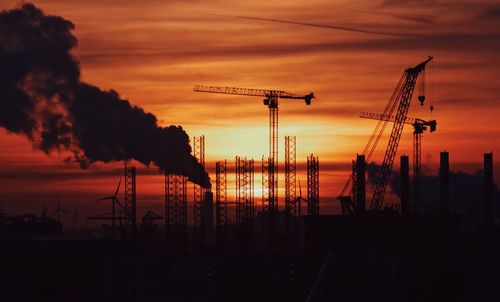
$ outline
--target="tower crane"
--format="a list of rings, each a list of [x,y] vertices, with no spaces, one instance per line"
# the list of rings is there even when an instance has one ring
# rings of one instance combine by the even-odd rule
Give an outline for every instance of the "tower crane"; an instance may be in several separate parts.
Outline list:
[[[268,170],[268,200],[264,202],[263,211],[276,212],[278,207],[278,122],[278,99],[299,99],[304,100],[306,105],[311,105],[312,98],[315,98],[314,93],[303,95],[299,95],[292,93],[279,90],[250,89],[246,88],[205,86],[196,85],[193,90],[196,92],[249,96],[264,97],[263,104],[269,108],[269,154],[267,172]]]
[[[436,120],[432,120],[426,121],[422,119],[406,117],[403,123],[412,125],[414,130],[413,133],[413,188],[414,198],[413,203],[415,212],[420,204],[420,187],[421,165],[421,148],[422,144],[421,141],[423,132],[429,128],[430,133],[434,132],[437,128],[437,124]],[[395,122],[396,118],[397,117],[384,114],[375,113],[371,113],[361,112],[360,117],[361,118],[377,120],[382,121]]]
[[[392,116],[396,110],[393,126],[382,164],[377,176],[377,180],[370,206],[370,210],[374,211],[378,211],[382,209],[383,201],[387,184],[388,183],[402,132],[410,105],[412,97],[419,75],[425,71],[425,66],[433,59],[430,55],[428,59],[413,67],[407,68],[403,73],[382,115]],[[366,156],[366,160],[369,161],[377,146],[389,121],[384,119],[379,121],[372,134],[362,154]],[[351,184],[353,180],[351,175],[349,179],[337,199],[341,202],[344,215],[350,209],[352,209],[352,189]],[[422,79],[420,87],[422,92],[418,97],[420,104],[423,105],[426,97],[423,95],[424,83]]]

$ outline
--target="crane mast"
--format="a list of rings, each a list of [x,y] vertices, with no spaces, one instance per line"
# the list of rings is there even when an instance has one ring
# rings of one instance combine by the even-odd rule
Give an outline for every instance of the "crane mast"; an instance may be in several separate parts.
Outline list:
[[[381,168],[377,178],[377,181],[370,206],[370,210],[380,210],[382,206],[383,200],[397,150],[401,136],[405,120],[409,109],[412,96],[419,74],[423,71],[428,62],[432,60],[430,56],[427,60],[412,68],[408,68],[405,72],[404,76],[405,78],[404,84],[401,90],[398,108],[393,125],[389,141]]]
[[[413,133],[413,209],[416,213],[420,204],[420,188],[421,162],[422,133],[429,128],[430,133],[436,131],[437,125],[436,119],[427,121],[417,118],[406,117],[403,123],[412,125],[414,130]],[[361,112],[359,117],[362,118],[376,120],[380,121],[395,122],[395,116],[386,114],[373,113]]]
[[[378,174],[375,189],[370,206],[370,210],[380,210],[382,206],[386,188],[388,182],[404,125],[407,120],[407,115],[414,89],[419,75],[424,71],[426,66],[433,58],[429,56],[429,58],[416,66],[405,70],[381,116],[384,117],[379,121],[362,153],[366,157],[366,161],[370,160],[379,142],[388,123],[389,117],[396,111],[393,125],[389,141],[381,168]],[[354,214],[355,210],[352,200],[352,187],[353,179],[351,175],[346,184],[337,198],[340,202],[342,207],[343,214]],[[418,98],[422,105],[426,97],[421,94]]]
[[[312,93],[305,95],[301,95],[279,90],[252,89],[246,88],[209,86],[195,85],[193,91],[198,92],[237,95],[264,97],[263,104],[269,108],[269,155],[267,160],[263,159],[263,172],[266,172],[267,178],[263,186],[264,193],[263,204],[263,211],[272,221],[274,213],[278,211],[278,121],[278,99],[301,99],[305,101],[306,105],[310,105],[312,100],[316,96]]]

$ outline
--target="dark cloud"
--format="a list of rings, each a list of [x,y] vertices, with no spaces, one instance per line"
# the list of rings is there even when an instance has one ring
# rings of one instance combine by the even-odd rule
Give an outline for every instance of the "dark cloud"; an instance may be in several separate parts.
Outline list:
[[[428,6],[437,4],[439,2],[436,0],[384,0],[381,5],[384,6],[413,6],[426,7]]]
[[[82,60],[88,63],[100,64],[104,63],[108,64],[114,60],[122,61],[136,58],[141,61],[158,59],[163,61],[167,59],[177,62],[182,61],[204,61],[217,58],[226,59],[249,57],[269,57],[326,52],[340,51],[364,52],[373,50],[394,52],[411,50],[424,52],[447,51],[454,51],[458,49],[463,53],[471,53],[478,54],[476,52],[497,54],[496,49],[500,48],[500,35],[496,34],[450,33],[430,33],[408,37],[404,36],[394,37],[386,37],[379,39],[367,39],[351,41],[328,41],[315,43],[289,42],[267,42],[257,45],[232,45],[210,46],[200,49],[186,51],[168,48],[168,44],[164,46],[159,45],[156,51],[112,50],[112,51],[104,49],[98,53],[85,53],[81,55]]]
[[[69,21],[57,16],[48,16],[32,4],[23,4],[20,8],[0,12],[0,95],[0,125],[11,132],[23,135],[32,141],[34,147],[46,153],[54,151],[70,151],[74,155],[67,160],[79,162],[83,168],[95,162],[108,162],[134,159],[146,165],[154,164],[162,170],[183,174],[198,184],[209,185],[208,175],[192,156],[187,133],[179,126],[160,127],[155,116],[121,98],[116,91],[106,91],[80,81],[80,70],[78,61],[71,52],[78,42],[72,33],[74,25]]]
[[[478,18],[482,20],[491,20],[498,21],[500,18],[500,5],[496,5],[484,10],[479,14]]]
[[[416,14],[399,14],[387,12],[373,11],[364,11],[356,10],[356,12],[358,12],[366,14],[376,15],[387,16],[397,19],[416,22],[419,23],[429,24],[433,25],[437,23],[435,23],[435,19],[432,15]]]
[[[459,171],[450,171],[450,206],[453,213],[464,215],[476,215],[483,210],[484,175],[482,170],[478,170],[474,173],[470,173]],[[422,173],[420,180],[420,187],[422,188],[420,193],[423,206],[429,210],[439,213],[440,191],[440,182],[439,175],[434,175]],[[391,190],[397,197],[400,197],[401,191],[400,172],[393,169],[387,190]],[[377,180],[377,174],[381,166],[373,162],[367,165],[368,183],[374,185]],[[500,191],[495,183],[493,190],[494,194],[494,203],[497,211],[500,211]],[[471,211],[477,211],[472,214]],[[412,187],[409,191],[412,192]],[[386,191],[386,194],[390,192]]]

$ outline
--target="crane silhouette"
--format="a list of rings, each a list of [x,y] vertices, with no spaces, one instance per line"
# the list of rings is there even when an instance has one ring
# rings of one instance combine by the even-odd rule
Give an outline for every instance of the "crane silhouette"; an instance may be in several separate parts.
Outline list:
[[[311,105],[312,99],[316,97],[312,92],[305,95],[300,95],[280,90],[273,90],[257,89],[230,87],[204,86],[200,85],[195,85],[193,91],[198,92],[250,96],[263,97],[263,104],[269,108],[269,155],[267,165],[268,178],[267,181],[268,192],[266,200],[264,201],[263,212],[269,211],[271,217],[273,213],[277,212],[278,206],[278,121],[278,111],[279,99],[286,99],[291,100],[295,99],[304,100],[306,105]]]
[[[406,117],[402,122],[405,124],[409,124],[413,126],[414,131],[413,132],[413,187],[414,197],[413,204],[415,211],[420,203],[420,187],[421,165],[421,157],[422,135],[428,128],[430,133],[435,132],[437,128],[437,124],[436,120],[430,120],[426,121],[420,118],[416,118]],[[396,122],[396,117],[392,115],[383,114],[377,113],[371,113],[361,112],[360,117],[361,118],[386,121],[391,122]]]
[[[395,111],[395,117],[389,140],[381,167],[377,174],[377,178],[370,206],[370,211],[380,211],[382,208],[383,200],[392,169],[397,150],[415,87],[420,74],[424,72],[426,65],[433,59],[430,55],[428,59],[413,67],[407,68],[400,79],[382,115],[392,116]],[[372,134],[362,154],[366,156],[366,160],[369,161],[377,146],[389,121],[384,119],[379,121]],[[348,208],[343,205],[352,204],[352,188],[351,184],[353,179],[351,175],[338,197],[343,209]],[[417,98],[422,106],[426,98],[423,94],[424,87],[422,83],[421,88],[421,95]]]

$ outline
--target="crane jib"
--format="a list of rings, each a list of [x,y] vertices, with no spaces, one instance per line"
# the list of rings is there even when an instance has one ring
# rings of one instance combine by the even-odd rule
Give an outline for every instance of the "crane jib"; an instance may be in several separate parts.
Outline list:
[[[196,85],[195,85],[192,91],[199,92],[222,94],[240,95],[247,96],[257,96],[269,98],[297,99],[303,99],[310,103],[311,98],[315,98],[314,94],[312,93],[303,96],[288,92],[284,91],[276,90],[254,89],[250,88],[224,87]]]
[[[389,141],[381,168],[377,178],[377,181],[370,206],[370,210],[381,210],[386,189],[389,179],[402,132],[410,105],[411,100],[419,73],[425,68],[425,64],[432,59],[431,56],[428,60],[420,64],[410,72],[405,70],[406,76],[405,83],[403,87],[395,120],[391,133]]]
[[[381,210],[386,188],[391,174],[392,168],[404,125],[409,124],[413,121],[415,125],[421,122],[407,117],[408,112],[411,100],[419,74],[424,71],[426,66],[433,58],[430,55],[428,59],[415,66],[405,70],[383,114],[374,114],[362,113],[360,117],[380,120],[372,135],[363,154],[371,144],[371,150],[367,157],[370,158],[376,146],[382,135],[386,125],[389,121],[393,122],[393,125],[389,141],[381,168],[377,175],[377,179],[375,188],[370,206],[370,210]],[[343,209],[352,206],[352,202],[350,198],[352,191],[350,187],[352,183],[352,174],[338,198],[342,205]],[[435,130],[435,121],[428,121],[430,127],[432,123],[432,130]],[[393,111],[397,106],[396,115],[392,116]],[[349,192],[347,196],[343,194]]]

